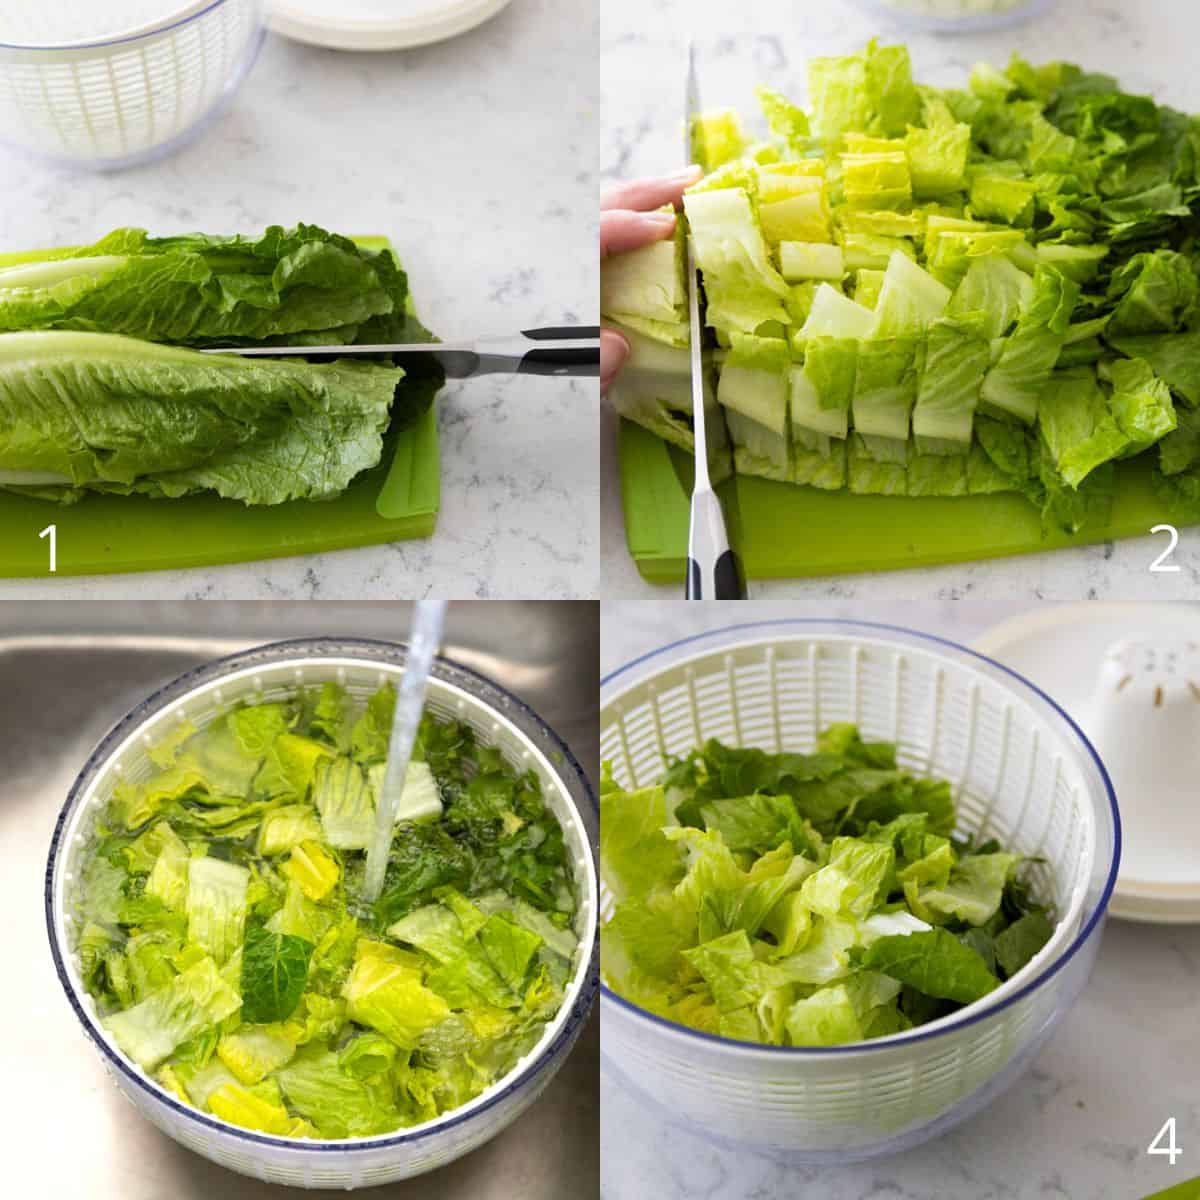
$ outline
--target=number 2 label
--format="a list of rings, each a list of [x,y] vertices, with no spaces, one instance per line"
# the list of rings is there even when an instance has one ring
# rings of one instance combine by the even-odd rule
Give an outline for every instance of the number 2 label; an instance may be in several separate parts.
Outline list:
[[[39,540],[48,538],[49,544],[49,573],[56,573],[57,567],[57,524],[51,524],[44,529],[38,534]]]
[[[1166,524],[1160,524],[1150,529],[1152,534],[1164,533],[1168,534],[1169,542],[1166,548],[1154,561],[1149,568],[1150,573],[1177,573],[1181,571],[1180,565],[1167,562],[1176,549],[1179,541],[1179,533],[1176,527]]]

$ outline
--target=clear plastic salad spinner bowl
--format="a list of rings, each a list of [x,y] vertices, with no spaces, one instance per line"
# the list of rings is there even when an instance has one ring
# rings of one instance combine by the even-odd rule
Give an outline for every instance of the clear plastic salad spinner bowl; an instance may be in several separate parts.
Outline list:
[[[1014,26],[1050,10],[1056,0],[858,0],[859,5],[874,14],[889,19],[898,29],[913,32],[973,32]]]
[[[40,44],[18,44],[0,37],[0,67],[6,86],[0,92],[0,142],[61,164],[103,170],[135,166],[173,152],[204,129],[230,102],[255,61],[265,36],[264,0],[160,0],[158,19],[146,21],[147,3],[131,8],[141,23],[127,29],[117,10],[110,21],[97,26],[94,14],[83,24],[73,23],[69,8],[62,14],[62,34],[51,41],[44,32]],[[111,28],[111,34],[98,39],[85,31]],[[90,13],[109,11],[98,4]]]
[[[486,678],[443,658],[434,660],[426,709],[436,716],[468,722],[481,744],[496,747],[511,766],[537,774],[547,803],[562,826],[578,899],[576,960],[563,1004],[535,1047],[508,1073],[471,1101],[428,1122],[372,1137],[320,1140],[286,1138],[247,1130],[185,1105],[129,1060],[100,1024],[93,1002],[82,985],[77,958],[73,899],[96,820],[121,778],[137,781],[152,773],[147,749],[183,720],[203,728],[238,702],[278,701],[305,687],[335,680],[360,701],[403,674],[406,652],[404,646],[354,639],[311,639],[266,646],[196,668],[148,698],[116,726],[99,745],[72,788],[53,835],[45,883],[46,916],[55,969],[72,1006],[121,1091],[144,1116],[177,1141],[220,1165],[267,1182],[315,1188],[357,1188],[393,1182],[448,1164],[501,1132],[537,1098],[567,1057],[590,1010],[598,982],[596,927],[598,895],[594,862],[598,815],[594,791],[567,747],[531,709]]]
[[[709,738],[771,752],[812,750],[818,731],[835,722],[857,723],[865,740],[895,742],[899,764],[912,774],[947,779],[955,790],[959,835],[981,834],[1033,859],[1026,874],[1036,896],[1053,902],[1057,924],[1051,940],[1025,967],[983,999],[952,1014],[888,1038],[820,1049],[755,1045],[698,1032],[647,1012],[601,985],[601,1050],[604,1070],[651,1107],[725,1145],[757,1148],[804,1162],[837,1164],[903,1150],[941,1133],[979,1110],[1017,1078],[1082,990],[1094,960],[1119,861],[1120,833],[1116,799],[1102,764],[1080,730],[1053,701],[1012,671],[957,644],[903,629],[856,622],[794,620],[741,625],[677,642],[627,664],[602,681],[601,754],[619,785],[632,790],[658,783],[667,758],[682,755]],[[601,921],[612,903],[601,874]]]

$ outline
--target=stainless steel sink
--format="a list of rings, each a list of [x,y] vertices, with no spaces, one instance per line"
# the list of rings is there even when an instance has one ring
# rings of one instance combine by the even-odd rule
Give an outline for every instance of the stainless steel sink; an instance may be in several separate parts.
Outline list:
[[[227,1172],[177,1145],[140,1117],[117,1092],[70,1010],[53,973],[43,916],[42,883],[51,831],[70,784],[93,747],[111,725],[151,691],[201,662],[266,642],[321,634],[404,640],[410,620],[407,604],[243,603],[125,604],[62,602],[0,605],[0,919],[4,927],[0,1005],[0,1124],[10,1145],[6,1168],[10,1194],[132,1200],[235,1200],[297,1194]],[[528,703],[567,742],[594,782],[598,776],[598,605],[590,602],[470,602],[450,606],[445,654],[488,675]],[[506,1132],[466,1158],[428,1176],[377,1190],[390,1197],[429,1200],[563,1200],[599,1195],[598,1016],[595,1012],[567,1063],[537,1103]]]

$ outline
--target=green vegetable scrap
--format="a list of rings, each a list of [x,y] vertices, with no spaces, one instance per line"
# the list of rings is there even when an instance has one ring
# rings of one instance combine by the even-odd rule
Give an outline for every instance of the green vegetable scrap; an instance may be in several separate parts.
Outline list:
[[[607,776],[601,794],[601,867],[616,904],[602,931],[602,971],[613,990],[651,1012],[695,1029],[744,1041],[797,1046],[833,1045],[894,1034],[943,1016],[985,996],[1029,963],[1051,938],[1052,912],[1032,899],[1020,875],[1023,859],[990,842],[964,842],[954,837],[956,811],[948,782],[912,777],[898,766],[893,744],[864,742],[853,725],[836,725],[822,733],[814,753],[768,753],[710,742],[670,765],[659,786],[629,793]]]
[[[632,336],[631,372],[609,392],[619,413],[689,450],[692,446],[682,247],[690,230],[715,342],[716,395],[730,439],[715,450],[717,468],[798,484],[867,494],[960,496],[1005,491],[1021,493],[1040,509],[1047,525],[1074,530],[1111,505],[1119,459],[1148,455],[1158,495],[1172,518],[1200,521],[1200,453],[1192,426],[1200,395],[1196,349],[1200,331],[1200,120],[1122,90],[1116,80],[1063,62],[1034,67],[1015,55],[1005,70],[978,65],[963,88],[938,89],[914,83],[907,49],[870,43],[862,53],[810,62],[807,113],[765,88],[759,94],[769,136],[754,142],[731,110],[696,117],[691,144],[707,175],[687,191],[675,240],[606,261],[602,271],[602,314]]]
[[[406,373],[390,365],[345,359],[331,363],[202,355],[200,349],[257,345],[319,345],[433,340],[414,315],[406,277],[390,251],[371,251],[313,225],[287,230],[273,226],[257,239],[200,235],[154,238],[137,229],[119,229],[93,245],[6,257],[0,268],[0,488],[68,504],[93,491],[170,498],[207,491],[254,506],[334,497],[382,457],[385,431],[411,423],[431,402],[443,378],[436,365]]]
[[[184,1102],[245,1128],[291,1137],[338,1138],[377,1134],[422,1122],[462,1105],[507,1073],[534,1046],[562,1004],[576,952],[576,900],[561,828],[544,803],[536,776],[516,773],[464,723],[423,719],[404,790],[382,897],[373,908],[358,900],[395,697],[389,684],[362,706],[333,682],[285,701],[235,708],[200,731],[184,723],[148,752],[158,771],[143,781],[118,784],[90,849],[77,906],[79,966],[106,1028],[123,1052]]]

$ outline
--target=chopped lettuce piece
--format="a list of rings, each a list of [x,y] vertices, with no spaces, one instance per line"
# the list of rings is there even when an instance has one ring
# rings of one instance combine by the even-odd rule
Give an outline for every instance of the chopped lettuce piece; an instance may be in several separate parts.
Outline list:
[[[780,267],[783,277],[790,282],[811,279],[840,281],[845,273],[845,262],[842,248],[836,245],[795,241],[784,241],[779,244]]]
[[[326,852],[316,840],[308,840],[293,847],[287,860],[280,865],[280,873],[296,883],[309,899],[317,901],[324,899],[337,883],[340,877],[340,869],[337,862]]]
[[[279,1029],[268,1025],[245,1025],[231,1033],[223,1035],[217,1045],[217,1055],[243,1085],[257,1084],[291,1059],[296,1050],[296,1044]]]
[[[865,133],[887,137],[903,137],[909,125],[917,123],[920,105],[918,94],[911,75],[911,65],[907,49],[902,46],[882,47],[872,41],[862,54],[840,57],[817,58],[809,61],[808,88],[813,107],[813,129],[826,143],[835,143],[847,133]]]
[[[1055,372],[1046,386],[1041,403],[1040,429],[1058,474],[1069,487],[1077,487],[1096,468],[1122,454],[1131,443],[1116,421],[1093,368],[1083,367]]]
[[[903,444],[908,438],[911,412],[917,397],[920,362],[925,343],[915,335],[866,339],[860,342],[856,363],[855,387],[852,405],[853,425],[859,434],[894,439]]]
[[[180,1045],[205,1030],[218,1025],[241,1007],[241,999],[236,991],[225,981],[212,958],[204,957],[180,973],[169,983],[133,1006],[104,1017],[102,1023],[124,1053],[145,1070],[152,1071]]]
[[[746,142],[737,113],[727,109],[693,115],[690,133],[692,152],[692,161],[701,165],[706,174],[739,157],[745,148]]]
[[[323,1138],[361,1137],[396,1129],[401,1122],[393,1100],[385,1088],[358,1078],[343,1067],[337,1053],[315,1045],[301,1053],[277,1072],[279,1086],[288,1106],[309,1121]]]
[[[323,760],[318,764],[315,777],[314,798],[321,820],[324,840],[333,848],[348,850],[363,850],[369,846],[374,831],[375,809],[375,795],[362,768],[350,756]]]
[[[256,848],[260,856],[277,856],[287,853],[303,842],[319,840],[322,835],[322,827],[316,810],[310,805],[295,804],[277,807],[264,814],[259,827]]]
[[[224,964],[241,945],[247,909],[246,899],[249,877],[248,869],[212,857],[192,858],[188,865],[188,886],[186,904],[188,940],[212,956],[218,964]]]
[[[703,273],[707,300],[707,322],[714,328],[753,334],[764,322],[787,322],[787,314],[782,302],[789,294],[787,283],[771,263],[766,241],[746,192],[738,187],[704,191],[690,191],[684,195],[684,207],[693,241],[697,266]]]
[[[443,811],[441,795],[431,769],[427,763],[414,761],[409,764],[396,812],[396,821],[416,821],[439,817]]]
[[[1071,317],[1079,297],[1079,287],[1065,276],[1051,268],[1039,266],[1034,276],[1032,298],[1028,309],[1022,313],[1013,332],[1005,338],[999,358],[984,380],[981,394],[984,401],[993,408],[1016,417],[1027,424],[1032,424],[1038,414],[1038,399],[1043,387],[1049,379],[1064,344]]]
[[[360,1024],[376,1030],[404,1050],[412,1050],[419,1044],[422,1034],[449,1016],[450,1008],[440,996],[422,984],[420,973],[406,966],[369,956],[356,961],[346,982],[344,993],[349,1017]]]

